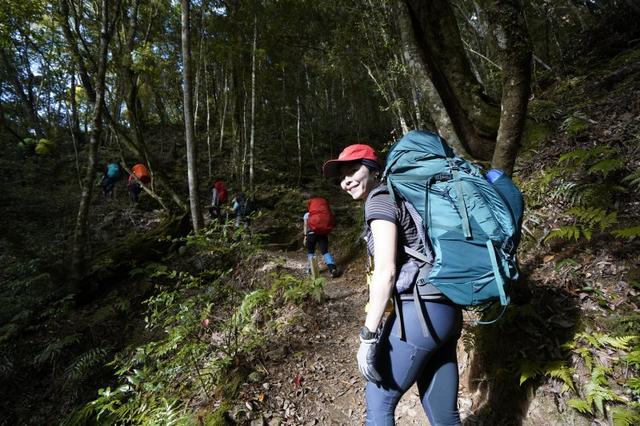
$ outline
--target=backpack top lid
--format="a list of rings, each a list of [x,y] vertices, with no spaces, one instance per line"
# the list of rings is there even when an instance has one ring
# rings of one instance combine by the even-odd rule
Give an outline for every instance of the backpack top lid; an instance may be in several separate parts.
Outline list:
[[[456,157],[453,149],[443,140],[441,136],[433,132],[418,130],[413,130],[404,135],[401,139],[394,144],[387,155],[387,163],[384,174],[387,175],[401,156],[409,152],[415,152],[423,154],[427,153],[437,157],[450,158]]]

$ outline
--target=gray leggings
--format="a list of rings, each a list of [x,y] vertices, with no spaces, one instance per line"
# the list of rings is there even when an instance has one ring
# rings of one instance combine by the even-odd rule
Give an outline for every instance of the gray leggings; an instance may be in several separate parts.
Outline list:
[[[452,304],[422,301],[422,306],[426,311],[430,331],[429,336],[424,336],[414,301],[402,301],[402,313],[406,336],[406,342],[400,339],[399,319],[394,314],[387,322],[381,338],[376,367],[384,380],[378,385],[368,381],[366,388],[367,416],[365,425],[394,425],[394,413],[401,396],[416,382],[423,408],[432,425],[461,425],[457,404],[458,380],[456,345],[462,326],[462,314],[460,308]]]

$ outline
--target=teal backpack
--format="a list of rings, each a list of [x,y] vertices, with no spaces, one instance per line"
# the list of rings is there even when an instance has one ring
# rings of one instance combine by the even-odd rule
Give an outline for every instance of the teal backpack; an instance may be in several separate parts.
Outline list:
[[[111,163],[107,165],[107,174],[106,172],[107,177],[114,179],[118,179],[120,176],[120,169],[118,164],[116,163]]]
[[[487,177],[494,182],[489,182],[482,173],[480,168],[455,155],[453,151],[439,135],[424,131],[411,131],[399,140],[390,150],[383,175],[392,198],[399,202],[404,202],[417,225],[425,246],[433,249],[433,258],[405,247],[406,253],[421,262],[425,274],[419,274],[414,289],[416,296],[432,294],[432,285],[455,303],[462,306],[476,306],[498,301],[505,308],[510,303],[509,290],[519,277],[516,252],[519,241],[523,209],[522,194],[507,175],[497,170],[492,170]]]

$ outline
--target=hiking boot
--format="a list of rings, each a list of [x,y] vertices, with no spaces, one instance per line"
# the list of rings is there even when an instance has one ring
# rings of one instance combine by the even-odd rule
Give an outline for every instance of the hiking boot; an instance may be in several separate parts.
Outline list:
[[[330,273],[333,278],[337,277],[339,274],[338,270],[336,266],[337,265],[332,264],[328,265],[328,266]]]

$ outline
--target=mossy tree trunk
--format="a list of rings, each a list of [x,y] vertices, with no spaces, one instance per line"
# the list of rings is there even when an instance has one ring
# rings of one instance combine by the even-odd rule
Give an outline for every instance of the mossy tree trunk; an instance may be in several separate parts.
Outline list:
[[[520,143],[525,119],[531,72],[531,45],[519,2],[515,0],[482,0],[481,5],[488,16],[494,41],[499,53],[499,61],[502,68],[502,79],[503,89],[500,103],[490,99],[482,85],[474,75],[465,51],[450,1],[444,0],[421,1],[417,0],[404,0],[412,26],[418,51],[430,80],[439,96],[462,147],[474,158],[482,160],[491,160],[493,166],[511,173]],[[437,102],[429,109],[434,109]]]
[[[532,48],[524,17],[521,9],[520,2],[516,0],[481,0],[481,4],[488,16],[490,27],[494,37],[501,67],[501,77],[502,89],[500,123],[496,141],[496,145],[491,162],[492,167],[501,169],[511,175],[520,144],[526,119],[527,104],[530,92],[532,53]]]
[[[465,50],[450,1],[446,0],[421,1],[417,0],[405,0],[413,26],[416,42],[431,81],[439,94],[449,116],[454,129],[462,145],[469,154],[478,159],[489,160],[492,156],[499,123],[499,110],[496,102],[488,97],[472,72]]]

